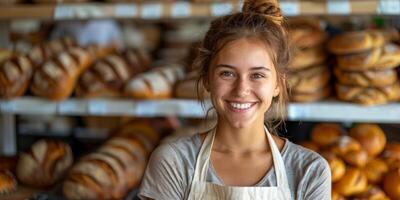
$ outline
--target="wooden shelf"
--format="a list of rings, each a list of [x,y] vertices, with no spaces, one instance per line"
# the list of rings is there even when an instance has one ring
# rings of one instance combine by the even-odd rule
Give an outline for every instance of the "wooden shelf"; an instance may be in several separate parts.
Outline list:
[[[170,2],[154,1],[142,3],[91,3],[69,4],[30,4],[8,5],[10,6],[2,5],[0,8],[0,19],[4,20],[25,18],[34,19],[45,19],[56,20],[79,19],[106,18],[117,18],[115,19],[131,18],[148,20],[167,19],[200,18],[207,18],[220,16],[232,12],[240,11],[243,2],[239,0],[232,0],[223,2],[211,3]],[[375,15],[400,15],[400,1],[396,0],[329,0],[325,1],[305,0],[283,0],[279,2],[285,16],[314,15],[357,15],[362,14]]]

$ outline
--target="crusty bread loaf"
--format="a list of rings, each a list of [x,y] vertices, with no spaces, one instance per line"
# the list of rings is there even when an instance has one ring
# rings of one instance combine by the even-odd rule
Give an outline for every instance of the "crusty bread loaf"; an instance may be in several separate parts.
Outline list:
[[[315,46],[317,47],[313,47],[304,49],[296,49],[296,51],[294,51],[294,55],[288,67],[291,70],[297,70],[307,68],[313,66],[322,64],[326,61],[327,55],[327,54],[322,46]]]
[[[290,100],[294,102],[312,102],[321,100],[326,98],[330,96],[331,94],[331,88],[329,84],[328,83],[325,87],[321,88],[320,89],[310,93],[304,93],[292,92],[290,95]]]
[[[1,170],[0,168],[0,196],[3,194],[7,194],[15,191],[17,187],[17,182],[13,174],[8,170]]]
[[[70,48],[71,48],[76,45],[75,41],[70,38],[61,38],[63,39],[53,40],[39,45],[34,47],[29,53],[28,55],[29,57],[32,61],[35,66],[40,66],[46,61],[61,52],[65,51]]]
[[[400,168],[398,169],[390,170],[384,177],[383,186],[385,193],[392,199],[400,199],[400,186],[399,188],[400,182]]]
[[[383,191],[380,187],[373,185],[369,185],[366,190],[359,194],[355,195],[353,199],[356,200],[390,200]]]
[[[389,69],[398,67],[400,64],[400,46],[392,43],[389,43],[384,46],[382,55],[374,66],[370,67],[373,69]]]
[[[400,86],[398,82],[392,85],[383,87],[365,87],[353,86],[343,85],[336,82],[336,91],[337,95],[340,100],[349,101],[364,105],[375,105],[382,104],[386,103],[390,101],[397,101],[400,97]]]
[[[90,55],[86,50],[82,48],[77,47],[69,49],[67,52],[62,52],[51,60],[48,61],[42,66],[36,70],[33,76],[33,82],[31,86],[31,90],[35,95],[47,98],[53,100],[62,100],[70,96],[74,88],[80,74],[83,71],[91,65],[93,59]]]
[[[381,183],[382,180],[385,173],[386,174],[387,173],[389,169],[387,165],[383,160],[378,158],[373,158],[375,159],[370,160],[367,164],[363,170],[365,173],[369,182],[374,184],[378,184]]]
[[[396,71],[392,69],[380,70],[376,70],[354,71],[349,71],[343,70],[337,67],[334,70],[335,75],[339,83],[346,85],[351,85],[365,87],[382,87],[392,85],[398,80],[398,76]]]
[[[355,194],[363,192],[367,187],[367,180],[366,176],[360,169],[354,168],[347,168],[345,173],[343,177],[337,182],[333,184],[333,189],[339,193],[340,194],[347,197]]]
[[[384,43],[384,39],[382,34],[376,32],[360,31],[354,31],[352,32],[347,32],[339,35],[333,38],[329,41],[327,46],[330,52],[338,55],[342,55],[363,52],[375,48],[380,48]]]
[[[120,199],[124,197],[129,190],[135,187],[139,184],[144,172],[146,166],[147,158],[154,147],[152,141],[157,140],[159,136],[149,124],[139,123],[129,123],[118,130],[119,134],[115,134],[108,140],[96,151],[82,158],[72,169],[65,180],[63,186],[63,194],[68,199]],[[145,147],[150,144],[151,150]]]
[[[124,89],[125,96],[134,98],[139,99],[160,99],[171,98],[173,90],[173,86],[175,82],[182,79],[184,74],[183,68],[179,66],[173,66],[171,67],[164,67],[161,69],[151,71],[146,73],[140,74],[134,77],[128,81]]]
[[[26,56],[15,56],[4,61],[0,63],[0,98],[8,98],[6,99],[17,97],[23,95],[26,91],[29,85],[30,80],[33,72],[33,65],[30,59]]]
[[[293,45],[300,49],[314,47],[323,43],[327,37],[325,33],[322,29],[320,23],[320,21],[314,18],[294,18],[296,19],[291,19],[287,22],[289,22],[289,31],[291,42]]]
[[[378,155],[383,151],[386,144],[386,138],[385,134],[382,129],[378,125],[374,124],[358,124],[354,126],[349,130],[349,136],[350,136],[357,140],[361,145],[367,152],[369,155],[373,157]]]
[[[321,123],[314,126],[311,132],[311,140],[319,146],[323,148],[333,144],[338,141],[340,137],[344,134],[344,131],[342,127],[337,124],[331,123]]]
[[[184,79],[180,81],[177,82],[174,87],[174,96],[180,98],[190,99],[207,98],[209,97],[209,93],[207,91],[204,87],[202,81],[198,82],[199,71],[193,71],[189,73],[188,73]]]
[[[331,75],[331,73],[328,67],[324,65],[319,65],[321,66],[317,66],[297,71],[293,72],[290,73],[288,82],[292,92],[297,93],[313,93],[325,87],[329,83]]]
[[[33,144],[29,152],[20,154],[17,166],[17,176],[20,181],[25,184],[30,186],[35,187],[45,188],[51,186],[62,177],[67,169],[71,166],[73,159],[72,152],[69,146],[63,142],[48,140],[40,140]]]
[[[333,182],[335,182],[339,180],[344,176],[346,168],[345,163],[338,157],[333,153],[331,152],[321,152],[321,155],[327,160],[331,171],[332,181]]]
[[[371,49],[366,51],[357,53],[342,55],[337,55],[336,58],[338,67],[350,71],[360,71],[365,70],[370,68],[376,64],[380,58],[382,53],[382,49],[380,48],[374,48],[376,49]]]

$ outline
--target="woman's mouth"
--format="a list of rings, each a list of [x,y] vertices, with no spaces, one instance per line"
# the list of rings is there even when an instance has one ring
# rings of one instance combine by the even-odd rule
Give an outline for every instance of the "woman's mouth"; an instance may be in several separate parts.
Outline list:
[[[254,105],[257,103],[251,102],[252,103],[248,102],[246,103],[242,102],[238,103],[240,102],[228,102],[229,107],[234,111],[237,111],[242,112],[248,110]]]

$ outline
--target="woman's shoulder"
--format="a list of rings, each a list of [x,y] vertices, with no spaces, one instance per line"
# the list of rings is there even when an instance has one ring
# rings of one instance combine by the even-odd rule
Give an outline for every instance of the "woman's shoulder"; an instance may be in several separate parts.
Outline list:
[[[318,166],[322,169],[327,168],[329,169],[329,166],[327,162],[321,155],[316,152],[299,145],[296,144],[287,140],[287,144],[285,144],[286,148],[284,148],[283,156],[285,160],[290,160],[290,163],[297,166],[302,168],[309,167],[313,168]]]

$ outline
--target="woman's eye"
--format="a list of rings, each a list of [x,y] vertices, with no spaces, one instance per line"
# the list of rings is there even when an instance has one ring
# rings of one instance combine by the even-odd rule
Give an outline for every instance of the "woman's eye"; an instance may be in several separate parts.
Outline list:
[[[220,76],[225,77],[234,77],[234,73],[232,72],[226,71],[224,71],[220,73]]]
[[[264,75],[259,73],[254,73],[256,74],[252,74],[251,77],[253,79],[257,79],[266,77]]]

